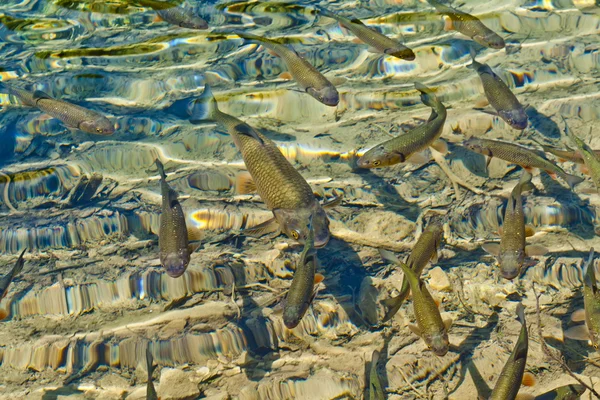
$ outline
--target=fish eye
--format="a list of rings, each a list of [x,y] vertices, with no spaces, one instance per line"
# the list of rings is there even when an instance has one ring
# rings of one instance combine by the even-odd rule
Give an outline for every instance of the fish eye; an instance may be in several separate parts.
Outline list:
[[[382,162],[378,160],[374,160],[376,161],[373,161],[373,165],[376,167],[380,165],[381,163]]]
[[[292,232],[291,230],[291,235],[293,239],[298,240],[300,235],[299,236],[299,232],[297,230],[293,230]]]
[[[101,133],[103,132],[103,129],[101,128],[96,128],[96,132]]]

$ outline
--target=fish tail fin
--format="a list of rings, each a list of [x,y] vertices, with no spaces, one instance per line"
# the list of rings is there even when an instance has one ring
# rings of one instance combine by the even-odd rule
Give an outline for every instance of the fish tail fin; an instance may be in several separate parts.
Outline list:
[[[472,69],[476,69],[478,63],[476,60],[476,52],[474,48],[472,47],[470,47],[470,52],[471,60],[472,60],[471,64],[467,65],[467,68]]]
[[[567,182],[571,189],[572,190],[574,189],[576,185],[584,181],[584,178],[577,176],[565,173],[562,178]]]
[[[532,190],[536,187],[532,184],[532,174],[528,171],[524,169],[521,178],[519,182],[520,188],[520,193],[525,192],[531,190]]]
[[[154,370],[156,366],[153,366],[153,357],[150,348],[149,344],[146,348],[146,353],[147,369],[149,378],[151,377]]]
[[[384,323],[392,319],[397,312],[400,308],[404,301],[407,296],[400,294],[398,296],[382,300],[380,303],[386,308],[386,313],[382,321]]]
[[[522,325],[525,325],[526,322],[524,312],[524,307],[522,303],[519,303],[516,310],[517,314],[519,320]]]
[[[163,165],[159,158],[158,157],[155,161],[158,171],[160,175],[163,180],[166,180],[166,176]]]
[[[204,120],[215,120],[219,112],[218,106],[213,94],[208,84],[205,84],[203,93],[198,97],[191,101],[188,107],[188,112],[190,116],[190,120],[192,123]]]
[[[440,102],[434,92],[422,83],[416,82],[415,85],[415,89],[421,92],[421,101],[426,105],[430,107],[434,108],[438,106]]]
[[[27,250],[27,248],[25,248],[21,253],[16,263],[12,273],[13,278],[19,274],[22,270],[24,265],[24,261],[23,257],[25,253]]]

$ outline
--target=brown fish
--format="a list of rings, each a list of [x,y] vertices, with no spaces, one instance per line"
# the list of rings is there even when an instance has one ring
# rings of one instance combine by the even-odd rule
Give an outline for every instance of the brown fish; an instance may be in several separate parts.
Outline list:
[[[146,400],[158,400],[158,396],[155,387],[154,387],[152,375],[156,366],[153,366],[153,357],[149,345],[146,349],[147,373],[148,373],[147,382],[147,395]]]

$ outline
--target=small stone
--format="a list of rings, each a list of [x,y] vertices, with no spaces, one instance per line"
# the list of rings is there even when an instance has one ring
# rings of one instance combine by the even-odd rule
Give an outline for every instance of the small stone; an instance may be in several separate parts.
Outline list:
[[[451,290],[451,284],[449,279],[445,271],[444,271],[439,267],[435,267],[429,271],[429,280],[428,282],[429,286],[435,290],[443,291],[446,290]]]
[[[158,389],[157,389],[159,397],[163,400],[180,400],[195,399],[199,397],[200,391],[197,385],[191,381],[189,375],[192,373],[187,373],[178,369],[166,368],[161,369],[160,383]]]
[[[110,374],[102,377],[98,382],[98,386],[106,390],[126,390],[129,386],[129,382],[125,379],[118,375],[114,374]]]

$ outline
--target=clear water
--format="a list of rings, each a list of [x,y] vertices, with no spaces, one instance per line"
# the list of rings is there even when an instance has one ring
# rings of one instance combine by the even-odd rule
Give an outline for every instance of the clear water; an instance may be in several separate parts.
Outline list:
[[[533,139],[560,147],[571,144],[562,133],[564,116],[575,133],[593,148],[600,148],[600,139],[594,134],[600,115],[598,80],[600,9],[590,0],[467,2],[452,5],[477,16],[508,42],[505,50],[485,49],[455,31],[444,30],[444,18],[425,2],[396,0],[309,2],[192,2],[211,27],[201,32],[156,21],[156,12],[131,0],[3,0],[0,6],[1,81],[37,90],[108,115],[117,132],[108,138],[67,129],[63,123],[0,93],[0,264],[7,273],[22,250],[27,247],[25,268],[0,304],[8,313],[0,328],[0,398],[145,398],[146,366],[145,349],[149,345],[159,366],[154,382],[163,398],[334,399],[368,397],[368,369],[373,349],[382,352],[378,372],[390,399],[431,398],[471,398],[494,385],[520,331],[514,308],[522,301],[531,330],[527,370],[536,374],[537,385],[522,392],[537,394],[575,381],[541,351],[533,287],[540,293],[543,328],[547,343],[562,352],[571,369],[587,382],[600,380],[598,354],[588,343],[564,338],[573,311],[582,307],[582,266],[590,247],[600,248],[596,230],[599,199],[589,178],[573,192],[543,172],[534,171],[535,191],[525,196],[526,218],[538,231],[528,242],[547,246],[551,251],[514,282],[500,279],[494,259],[479,248],[484,241],[497,240],[507,197],[520,177],[520,168],[494,158],[487,169],[485,159],[459,146],[466,136],[482,136],[536,146]],[[198,95],[209,82],[222,111],[238,117],[271,138],[323,200],[343,193],[343,203],[329,211],[333,239],[319,254],[320,271],[325,277],[312,307],[295,330],[285,329],[278,305],[290,283],[301,247],[286,237],[255,239],[232,235],[272,216],[257,195],[239,194],[238,181],[246,167],[228,134],[212,123],[193,125],[170,105]],[[431,214],[446,214],[445,242],[436,271],[426,267],[423,277],[454,324],[450,331],[451,351],[438,358],[405,326],[414,319],[410,300],[390,323],[380,324],[384,311],[379,301],[397,294],[403,274],[382,262],[377,247],[407,255]],[[357,154],[428,119],[429,112],[414,89],[414,82],[426,83],[450,108],[442,136],[450,143],[450,152],[422,165],[406,164],[379,170],[356,170]],[[161,198],[155,158],[164,162],[171,185],[179,194],[189,225],[203,233],[202,244],[182,278],[169,278],[159,265],[157,239]],[[335,83],[341,95],[338,107],[325,107],[285,78],[286,63],[266,49],[227,32],[237,29],[286,40],[308,61]],[[528,108],[530,126],[520,133],[499,119],[475,109],[486,107],[479,77],[469,66],[471,46],[477,50],[477,61],[489,64]],[[413,62],[373,53],[333,19],[317,16],[315,5],[364,22],[391,37],[399,38],[417,54]],[[79,180],[97,173],[103,177],[95,197],[87,203],[68,200]],[[476,191],[453,185],[441,165]],[[567,172],[581,175],[575,163],[560,163]]]

